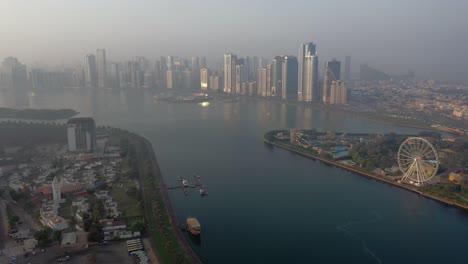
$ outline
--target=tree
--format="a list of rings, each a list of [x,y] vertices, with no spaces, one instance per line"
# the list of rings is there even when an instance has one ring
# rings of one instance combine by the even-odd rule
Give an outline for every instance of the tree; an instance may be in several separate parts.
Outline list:
[[[102,229],[101,225],[97,224],[93,224],[89,230],[88,237],[88,241],[91,242],[97,242],[102,240],[103,238]]]
[[[145,233],[146,229],[146,226],[143,221],[137,221],[139,222],[134,222],[130,228],[129,229],[130,231],[137,232],[141,232],[142,234]]]

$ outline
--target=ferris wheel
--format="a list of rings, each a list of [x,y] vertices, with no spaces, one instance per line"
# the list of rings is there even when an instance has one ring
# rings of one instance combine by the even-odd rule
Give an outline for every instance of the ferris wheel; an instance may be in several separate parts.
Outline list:
[[[434,147],[430,142],[423,138],[417,137],[410,137],[403,142],[400,146],[397,157],[399,166],[404,175],[400,182],[406,181],[417,186],[423,185],[435,176],[438,170],[439,165],[439,161],[437,153]]]

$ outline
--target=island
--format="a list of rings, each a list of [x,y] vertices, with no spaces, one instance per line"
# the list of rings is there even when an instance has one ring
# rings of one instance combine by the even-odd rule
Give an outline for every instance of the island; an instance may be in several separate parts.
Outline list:
[[[291,130],[276,130],[268,132],[264,135],[265,144],[285,149],[308,158],[314,159],[358,174],[408,190],[444,203],[468,210],[468,140],[462,137],[456,138],[442,138],[440,134],[435,132],[422,132],[417,135],[401,135],[393,133],[387,134],[341,133],[332,131],[322,132],[310,130],[289,129]],[[437,149],[439,162],[435,176],[429,181],[420,185],[404,179],[404,174],[400,169],[398,158],[399,147],[410,137],[415,138],[420,138],[429,142]]]
[[[74,116],[80,113],[72,109],[17,109],[0,107],[0,118],[24,119],[39,120],[54,120],[67,119]]]

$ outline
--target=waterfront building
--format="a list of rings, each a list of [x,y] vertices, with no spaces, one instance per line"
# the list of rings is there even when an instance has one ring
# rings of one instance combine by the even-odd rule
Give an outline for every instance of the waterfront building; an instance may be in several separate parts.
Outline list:
[[[335,105],[340,105],[347,104],[347,90],[346,83],[345,81],[335,80],[337,81],[332,81],[331,88],[330,100],[330,104]]]
[[[85,84],[86,88],[96,88],[97,86],[97,77],[96,60],[95,55],[91,54],[87,54],[85,57]]]
[[[333,61],[327,61],[325,65],[324,79],[323,84],[322,98],[322,102],[328,104],[330,103],[330,99],[331,87],[333,81],[335,81],[340,80],[341,66],[341,62],[336,60],[336,59],[331,60]]]
[[[266,68],[266,96],[268,97],[272,96],[272,88],[271,90],[272,84],[272,64],[268,64]]]
[[[235,77],[236,81],[236,86],[235,93],[238,94],[242,94],[242,84],[246,82],[248,78],[248,71],[247,67],[243,64],[238,64],[240,65],[236,65],[236,73]]]
[[[316,102],[319,100],[320,94],[318,82],[318,56],[310,54],[308,54],[305,58],[304,68],[303,83],[302,97],[302,101],[307,102]],[[299,92],[298,95],[299,97]]]
[[[108,87],[111,88],[120,88],[120,75],[119,77],[120,69],[120,65],[117,63],[111,63],[110,66],[109,70],[108,83]]]
[[[209,87],[209,72],[207,68],[201,68],[200,71],[200,84],[201,90],[207,90]]]
[[[298,93],[297,97],[298,101],[303,101],[312,102],[313,92],[313,84],[317,83],[318,77],[313,75],[314,71],[314,61],[316,60],[318,65],[318,58],[313,58],[316,54],[316,44],[311,42],[309,43],[305,43],[301,45],[299,50],[298,65]],[[318,74],[318,69],[316,69],[316,73]]]
[[[351,80],[351,56],[347,56],[345,57],[344,74],[344,80],[347,81]]]
[[[192,87],[192,79],[193,81],[192,75],[192,71],[190,70],[185,70],[181,72],[181,88],[184,89],[191,89]]]
[[[98,87],[101,88],[107,88],[107,79],[106,58],[105,49],[97,49],[96,52],[97,62],[96,60],[97,66],[97,75]]]
[[[262,68],[258,68],[257,83],[257,95],[259,96],[266,97],[267,95],[267,68],[265,67],[260,67]]]
[[[12,57],[8,57],[3,60],[0,70],[0,89],[2,88],[6,90],[15,91],[23,91],[27,90],[29,86],[28,84],[26,66],[19,62],[18,58]]]
[[[257,94],[257,83],[254,81],[251,81],[247,82],[248,89],[248,93],[247,93],[249,96],[253,96]]]
[[[153,74],[149,71],[145,71],[143,75],[143,87],[149,89],[153,87]]]
[[[271,96],[275,97],[276,96],[281,96],[282,82],[282,78],[283,76],[282,71],[283,67],[284,57],[280,56],[275,56],[272,61],[271,64]]]
[[[223,91],[226,93],[234,93],[235,91],[236,79],[235,80],[236,72],[236,66],[237,56],[233,54],[225,54],[224,57],[224,86]]]
[[[221,83],[221,78],[218,76],[211,76],[209,77],[210,81],[209,84],[209,88],[214,91],[219,91],[220,88],[222,84]]]
[[[33,69],[30,73],[30,81],[32,86],[32,90],[38,92],[36,91],[54,90],[63,89],[65,85],[65,72],[52,72],[46,71],[39,69]]]
[[[283,100],[297,99],[298,79],[298,62],[296,57],[292,56],[285,56],[282,65],[282,79],[281,96]]]
[[[68,150],[71,151],[76,151],[93,152],[96,147],[96,133],[95,122],[93,118],[86,117],[70,118],[67,123],[67,128]]]

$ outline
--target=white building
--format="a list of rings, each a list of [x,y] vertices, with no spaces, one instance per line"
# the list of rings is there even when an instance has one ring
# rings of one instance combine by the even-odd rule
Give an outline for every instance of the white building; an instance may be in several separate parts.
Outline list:
[[[57,177],[55,176],[52,183],[53,197],[53,201],[56,203],[60,203],[61,199],[61,184]]]
[[[96,145],[95,124],[94,119],[86,117],[81,117],[79,118],[70,118],[67,123],[67,127],[68,151],[77,151],[94,152]]]

